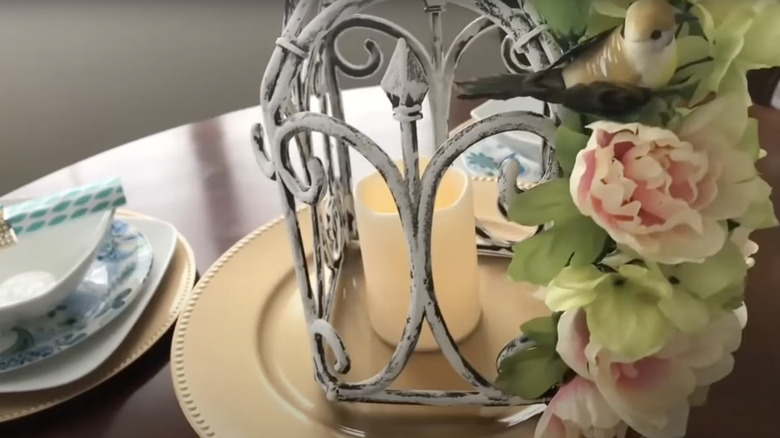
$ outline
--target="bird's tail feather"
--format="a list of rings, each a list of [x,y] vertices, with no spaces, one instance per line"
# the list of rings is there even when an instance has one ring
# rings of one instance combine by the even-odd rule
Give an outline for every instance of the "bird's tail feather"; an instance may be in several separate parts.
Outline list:
[[[512,74],[504,74],[480,78],[469,81],[455,83],[461,99],[491,99],[504,100],[519,97],[531,97],[551,103],[560,103],[561,92],[566,89],[561,70],[553,69],[530,73]]]
[[[561,105],[577,112],[604,115],[622,115],[636,110],[652,98],[654,92],[645,88],[616,83],[598,82],[577,85],[569,88],[565,86],[560,69],[552,69],[533,73],[517,74],[506,74],[482,78],[456,84],[459,90],[459,97],[463,99],[486,99],[505,100],[517,97],[531,97],[552,104]]]

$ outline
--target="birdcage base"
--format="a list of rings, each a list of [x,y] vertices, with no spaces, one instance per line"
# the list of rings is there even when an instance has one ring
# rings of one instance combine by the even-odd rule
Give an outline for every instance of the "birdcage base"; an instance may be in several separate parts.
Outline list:
[[[320,437],[326,436],[483,438],[488,437],[532,437],[534,427],[523,421],[540,412],[542,407],[450,407],[330,402],[314,379],[306,326],[283,223],[277,223],[250,236],[225,255],[201,281],[180,321],[174,343],[173,368],[177,394],[187,416],[202,436],[253,436],[263,431],[271,436]],[[518,334],[518,326],[525,320],[548,313],[544,304],[533,296],[533,287],[512,282],[506,277],[507,258],[480,257],[480,299],[484,315],[475,332],[459,345],[463,354],[481,374],[494,379],[496,358],[506,343]],[[332,321],[351,355],[352,367],[344,377],[348,381],[359,381],[380,371],[393,353],[393,348],[379,338],[371,328],[365,305],[365,293],[359,254],[349,252]],[[391,389],[469,390],[469,385],[452,370],[441,353],[416,352]],[[500,224],[500,218],[482,197],[477,197],[477,210],[482,222]],[[302,233],[309,233],[308,210],[301,213]],[[490,182],[478,182],[483,190]]]

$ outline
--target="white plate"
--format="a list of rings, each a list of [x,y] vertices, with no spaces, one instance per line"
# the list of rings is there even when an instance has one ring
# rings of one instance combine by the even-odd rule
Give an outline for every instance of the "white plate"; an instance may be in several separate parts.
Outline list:
[[[498,177],[501,164],[506,158],[514,158],[520,165],[520,171],[517,178],[518,182],[533,183],[540,180],[543,172],[540,163],[533,161],[509,148],[498,136],[486,139],[472,146],[464,153],[460,157],[460,164],[469,174],[479,177]]]
[[[124,219],[144,233],[151,244],[154,254],[154,263],[142,293],[127,309],[110,324],[81,343],[49,359],[18,370],[5,373],[0,376],[0,393],[24,392],[43,390],[68,384],[90,373],[108,359],[129,333],[152,298],[163,278],[174,252],[176,241],[176,229],[169,224],[155,220],[143,219]]]
[[[0,335],[0,373],[6,373],[44,361],[77,345],[101,330],[124,312],[141,294],[153,264],[153,252],[151,244],[142,232],[126,221],[118,220],[111,224],[108,238],[104,241],[86,274],[76,289],[43,316],[12,325]]]
[[[521,97],[505,100],[489,100],[472,110],[471,115],[475,120],[480,120],[498,114],[513,111],[525,111],[542,114],[544,110],[544,103],[536,99],[525,97]],[[491,138],[499,141],[506,146],[515,152],[531,161],[539,163],[542,161],[541,151],[542,147],[542,139],[538,136],[527,132],[515,131],[509,131],[497,135]]]
[[[107,236],[112,223],[113,211],[105,211],[99,214],[91,214],[53,226],[45,225],[43,220],[27,228],[32,229],[37,226],[43,228],[38,231],[21,234],[17,243],[0,251],[0,294],[4,297],[0,303],[0,319],[5,330],[18,323],[43,316],[61,302],[78,287],[91,267],[96,256]],[[28,215],[35,217],[38,211]],[[64,220],[65,215],[58,218]]]
[[[503,160],[511,157],[518,161],[521,167],[518,182],[534,183],[542,177],[542,138],[528,132],[510,131],[495,135],[475,144],[461,155],[460,165],[473,175],[480,177],[497,177],[500,166]],[[471,115],[474,120],[481,120],[497,114],[513,111],[526,111],[536,113],[543,113],[544,103],[533,98],[521,97],[507,100],[489,100],[472,110]]]

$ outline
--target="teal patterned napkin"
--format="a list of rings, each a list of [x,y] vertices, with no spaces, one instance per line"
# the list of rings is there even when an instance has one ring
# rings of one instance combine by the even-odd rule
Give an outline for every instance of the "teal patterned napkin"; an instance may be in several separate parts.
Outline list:
[[[56,226],[71,220],[77,219],[89,214],[98,213],[118,208],[126,204],[126,199],[119,178],[113,178],[104,181],[67,190],[53,195],[37,198],[6,207],[5,212],[5,222],[11,227],[17,236]]]

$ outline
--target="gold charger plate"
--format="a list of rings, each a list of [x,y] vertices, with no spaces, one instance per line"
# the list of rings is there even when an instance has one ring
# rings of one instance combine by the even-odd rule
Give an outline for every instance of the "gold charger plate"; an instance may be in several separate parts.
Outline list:
[[[308,438],[359,437],[525,438],[533,436],[534,421],[521,421],[541,411],[538,406],[501,408],[404,406],[329,402],[314,380],[309,345],[285,225],[278,220],[251,233],[223,255],[202,278],[191,295],[175,329],[172,350],[172,371],[176,394],[185,415],[200,436],[227,438],[256,436]],[[519,325],[528,319],[549,313],[543,302],[533,297],[531,285],[514,283],[506,277],[507,259],[480,257],[480,291],[483,317],[476,331],[460,344],[463,354],[486,377],[495,378],[495,361],[502,347],[519,334]],[[341,295],[352,299],[337,302],[334,325],[342,336],[353,365],[344,380],[358,381],[377,373],[388,361],[393,349],[378,338],[370,327],[365,306],[359,254],[349,254]],[[452,369],[440,353],[415,353],[392,388],[471,389]],[[528,236],[532,229],[505,223],[495,208],[496,182],[491,179],[474,179],[474,192],[476,216],[498,234],[518,238]],[[303,240],[310,244],[309,209],[300,211]]]
[[[158,289],[134,327],[119,347],[103,364],[81,379],[60,387],[25,393],[16,393],[9,396],[0,397],[0,422],[5,422],[32,414],[60,404],[86,392],[111,378],[126,368],[153,346],[168,330],[175,322],[195,281],[196,269],[194,254],[189,244],[182,235],[178,233],[176,246],[170,264]],[[154,219],[137,213],[122,211],[117,216],[124,217]]]

